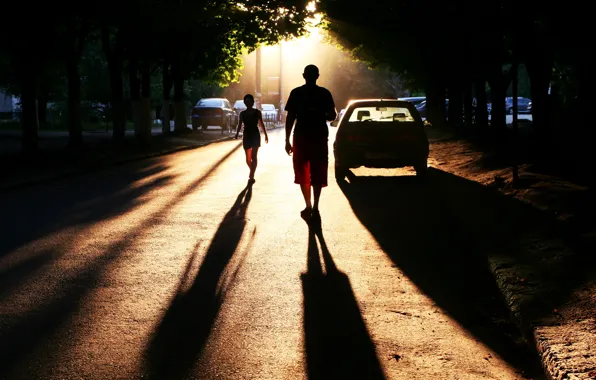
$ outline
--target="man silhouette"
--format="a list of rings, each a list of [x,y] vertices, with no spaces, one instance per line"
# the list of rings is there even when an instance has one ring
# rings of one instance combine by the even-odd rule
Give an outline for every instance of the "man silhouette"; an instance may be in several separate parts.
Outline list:
[[[322,188],[327,186],[328,158],[328,128],[327,121],[333,121],[337,116],[333,99],[331,93],[325,88],[317,86],[316,82],[319,77],[319,69],[314,65],[307,65],[304,70],[303,77],[306,83],[302,86],[292,90],[286,104],[287,115],[285,128],[286,132],[286,151],[289,155],[293,155],[293,164],[295,175],[295,183],[299,184],[307,207],[301,211],[301,217],[309,223],[311,219],[320,220],[319,203]],[[296,124],[294,130],[293,145],[289,142],[295,120]],[[314,197],[314,204],[311,203],[311,186]]]

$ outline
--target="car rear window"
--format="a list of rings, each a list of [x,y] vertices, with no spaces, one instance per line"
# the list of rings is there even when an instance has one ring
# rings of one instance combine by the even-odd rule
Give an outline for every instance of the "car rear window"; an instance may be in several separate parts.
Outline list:
[[[382,122],[393,122],[395,117],[395,121],[408,122],[414,122],[415,120],[408,108],[402,107],[368,106],[366,107],[358,107],[354,109],[348,121],[353,122],[375,121]]]
[[[200,100],[197,106],[204,107],[222,107],[222,102],[221,100],[211,99]]]

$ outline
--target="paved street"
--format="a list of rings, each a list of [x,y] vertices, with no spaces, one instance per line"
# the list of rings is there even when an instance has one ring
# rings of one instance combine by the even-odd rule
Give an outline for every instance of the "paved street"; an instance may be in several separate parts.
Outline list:
[[[520,379],[524,373],[535,378],[533,352],[521,342],[487,267],[485,256],[490,249],[512,249],[501,237],[512,224],[503,223],[511,210],[467,181],[435,169],[428,185],[417,182],[409,170],[354,170],[357,177],[340,188],[329,172],[330,186],[322,192],[322,233],[310,232],[298,213],[304,206],[291,169],[291,159],[283,150],[283,129],[270,131],[270,143],[261,148],[255,186],[246,189],[248,173],[240,141],[222,142],[194,150],[133,163],[87,175],[7,193],[0,200],[0,343],[0,378],[79,379],[152,378],[159,379],[333,379]]]

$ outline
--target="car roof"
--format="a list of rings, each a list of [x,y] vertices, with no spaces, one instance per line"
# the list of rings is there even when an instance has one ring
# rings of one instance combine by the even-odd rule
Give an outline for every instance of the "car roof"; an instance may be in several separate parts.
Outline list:
[[[376,99],[372,98],[374,99],[356,99],[349,101],[348,106],[349,107],[356,105],[368,104],[373,103],[389,103],[401,105],[405,107],[411,106],[413,104],[412,103],[404,100],[392,99],[388,99],[380,98]]]

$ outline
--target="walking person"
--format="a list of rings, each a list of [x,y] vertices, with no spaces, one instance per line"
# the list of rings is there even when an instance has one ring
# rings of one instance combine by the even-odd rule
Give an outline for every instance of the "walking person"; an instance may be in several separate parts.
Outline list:
[[[238,138],[241,126],[244,125],[243,138],[243,147],[245,151],[246,158],[246,162],[250,170],[248,183],[251,184],[255,183],[254,177],[258,162],[257,157],[258,151],[261,144],[261,136],[259,131],[259,127],[261,128],[264,134],[266,143],[268,143],[268,135],[262,118],[262,114],[260,110],[253,108],[255,101],[253,95],[249,94],[244,96],[244,102],[247,108],[239,114],[239,120],[235,137]]]
[[[319,69],[314,65],[309,65],[304,68],[303,76],[306,84],[292,90],[286,103],[285,109],[287,112],[285,129],[286,133],[285,149],[289,156],[293,154],[293,164],[295,175],[295,183],[299,184],[306,206],[300,213],[301,217],[307,222],[320,222],[319,202],[322,188],[327,186],[328,164],[328,139],[329,133],[327,121],[334,121],[337,115],[333,98],[329,90],[316,84],[319,77]],[[294,128],[292,144],[289,140]],[[314,196],[314,203],[311,202],[311,195]]]

